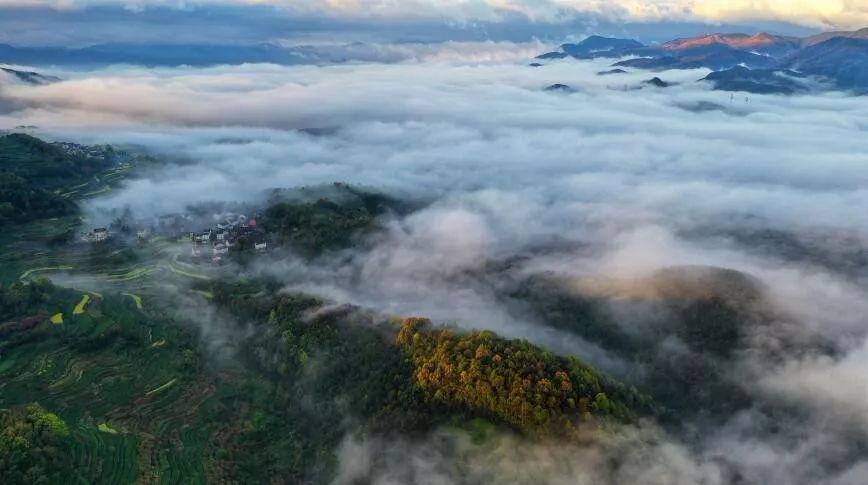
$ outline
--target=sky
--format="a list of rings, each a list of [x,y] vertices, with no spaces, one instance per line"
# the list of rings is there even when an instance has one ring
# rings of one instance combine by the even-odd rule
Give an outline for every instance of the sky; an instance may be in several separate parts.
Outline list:
[[[770,31],[784,34],[801,35],[823,30],[852,29],[868,26],[868,0],[465,0],[255,0],[118,1],[112,0],[1,0],[0,5],[0,41],[16,45],[61,45],[72,46],[111,42],[167,42],[216,43],[361,41],[528,40],[538,38],[562,40],[568,37],[596,33],[617,34],[649,40],[661,40],[713,31]]]
[[[199,0],[185,1],[155,0],[4,0],[0,5],[7,7],[48,7],[61,10],[84,9],[95,6],[115,5],[134,11],[160,6],[186,10],[209,5],[231,5],[236,6],[269,5],[302,15],[344,18],[390,18],[394,19],[431,18],[443,18],[457,21],[490,20],[505,20],[515,13],[536,21],[549,22],[562,20],[576,13],[589,13],[600,14],[624,20],[667,20],[696,19],[713,22],[740,20],[779,20],[818,27],[835,26],[852,28],[866,23],[868,4],[863,0],[604,0],[405,0],[398,2],[387,0],[324,0],[319,2],[307,0]]]

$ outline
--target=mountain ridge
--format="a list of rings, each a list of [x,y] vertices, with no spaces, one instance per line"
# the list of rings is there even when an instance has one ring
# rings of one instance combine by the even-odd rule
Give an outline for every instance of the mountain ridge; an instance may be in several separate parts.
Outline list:
[[[831,32],[803,38],[777,35],[761,32],[753,34],[735,33],[712,33],[694,37],[680,38],[655,45],[646,45],[634,39],[622,39],[598,36],[591,36],[581,42],[561,45],[558,51],[546,53],[537,58],[543,60],[573,59],[622,58],[613,64],[612,68],[629,68],[659,71],[675,69],[685,70],[706,68],[715,72],[699,80],[711,81],[716,89],[759,93],[791,94],[808,91],[807,87],[786,78],[791,77],[813,76],[829,82],[814,83],[815,87],[840,89],[859,94],[868,93],[868,28],[853,31]]]

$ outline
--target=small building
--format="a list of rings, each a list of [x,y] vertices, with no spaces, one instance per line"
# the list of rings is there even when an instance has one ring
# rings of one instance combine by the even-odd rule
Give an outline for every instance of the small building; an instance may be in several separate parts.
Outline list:
[[[103,242],[109,238],[109,232],[107,228],[95,228],[93,231],[93,238],[94,242]]]
[[[193,241],[200,244],[206,244],[210,242],[211,236],[211,231],[207,230],[200,233],[193,234]]]
[[[267,243],[264,241],[260,242],[258,242],[254,244],[254,248],[258,251],[263,251],[267,250]]]

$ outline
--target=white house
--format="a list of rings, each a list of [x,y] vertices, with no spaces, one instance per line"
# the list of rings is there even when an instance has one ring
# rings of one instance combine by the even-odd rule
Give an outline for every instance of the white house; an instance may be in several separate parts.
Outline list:
[[[205,244],[209,242],[210,242],[211,232],[210,230],[201,233],[195,234],[193,238],[195,243],[196,242],[201,244]]]
[[[101,242],[107,240],[109,236],[109,232],[107,228],[95,228],[93,231],[93,240],[96,242]]]

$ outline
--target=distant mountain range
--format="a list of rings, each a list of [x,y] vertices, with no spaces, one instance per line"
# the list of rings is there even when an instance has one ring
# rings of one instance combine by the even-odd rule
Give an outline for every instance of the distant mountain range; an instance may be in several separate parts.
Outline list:
[[[532,65],[540,68],[547,62],[563,59],[614,59],[613,67],[600,74],[616,74],[626,69],[640,69],[658,71],[673,69],[709,69],[715,72],[701,80],[713,84],[714,89],[787,94],[830,88],[848,90],[860,94],[868,94],[868,28],[849,32],[830,32],[803,38],[762,33],[754,34],[711,34],[648,45],[633,39],[592,36],[580,42],[562,44],[558,50],[540,55]],[[80,48],[48,47],[22,47],[0,44],[0,63],[39,66],[97,66],[115,64],[128,64],[148,66],[207,66],[224,64],[269,63],[284,65],[343,62],[355,56],[376,61],[361,43],[325,48],[310,46],[287,47],[264,43],[251,45],[130,44],[103,44]],[[31,84],[46,84],[59,79],[13,68],[0,68],[0,83],[4,79]]]
[[[802,40],[804,46],[810,46],[818,44],[834,38],[845,38],[868,39],[868,28],[864,28],[856,31],[848,31],[828,32],[806,38]]]
[[[58,47],[37,47],[0,44],[0,64],[13,64],[42,67],[47,66],[90,68],[121,64],[155,67],[172,67],[181,66],[204,67],[218,65],[233,65],[263,63],[282,65],[321,64],[332,64],[352,61],[373,62],[398,62],[413,57],[416,48],[423,51],[430,46],[423,44],[402,43],[389,45],[359,42],[306,45],[283,45],[275,43],[240,44],[138,43],[109,43],[76,48]]]
[[[113,64],[129,64],[151,66],[177,66],[181,65],[206,66],[221,64],[263,63],[294,64],[301,62],[304,57],[304,48],[286,48],[271,44],[241,45],[199,45],[177,44],[156,45],[148,44],[103,44],[80,48],[48,47],[19,47],[0,43],[0,62],[12,64],[74,66],[89,66]]]
[[[789,70],[751,69],[741,66],[737,66],[730,69],[713,72],[701,80],[711,82],[716,89],[727,91],[740,91],[761,94],[792,94],[808,91],[804,80],[807,76],[798,72]]]
[[[215,44],[191,44],[177,43],[156,44],[110,43],[77,48],[55,47],[26,47],[0,44],[0,63],[34,66],[96,67],[118,64],[138,65],[149,67],[168,67],[183,66],[204,67],[218,65],[237,65],[249,63],[266,63],[284,65],[340,63],[354,60],[377,62],[392,62],[405,59],[408,54],[400,48],[388,49],[376,44],[354,43],[342,44],[285,46],[271,43],[262,43],[245,45]]]
[[[777,36],[765,33],[759,33],[754,35],[738,34],[712,34],[691,38],[678,39],[662,44],[661,48],[668,51],[683,51],[687,49],[693,49],[710,46],[724,46],[738,51],[767,56],[780,57],[791,53],[801,48],[802,42],[799,38]]]
[[[805,38],[781,36],[764,33],[753,34],[712,34],[689,38],[682,38],[655,45],[645,45],[635,40],[592,36],[578,43],[563,44],[557,51],[546,53],[536,58],[541,61],[570,58],[579,59],[595,59],[599,58],[624,59],[613,64],[614,69],[629,68],[661,71],[672,69],[712,69],[713,73],[701,80],[711,82],[720,90],[789,94],[806,91],[815,86],[827,86],[863,94],[868,93],[868,28],[862,30],[847,32],[831,32]],[[813,83],[809,76],[818,79],[821,83]],[[609,74],[618,71],[605,71],[600,74]]]
[[[3,84],[4,77],[13,79],[15,81],[32,85],[42,85],[49,84],[60,81],[60,78],[44,75],[36,72],[24,71],[3,67],[0,67],[0,84]]]

